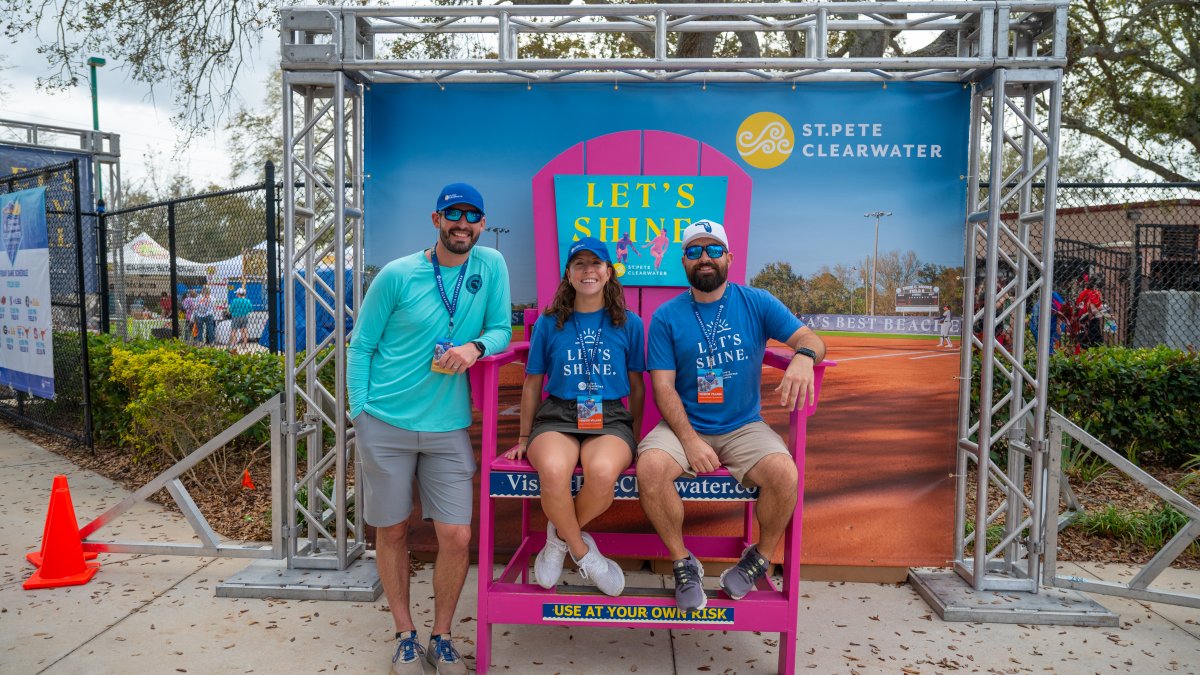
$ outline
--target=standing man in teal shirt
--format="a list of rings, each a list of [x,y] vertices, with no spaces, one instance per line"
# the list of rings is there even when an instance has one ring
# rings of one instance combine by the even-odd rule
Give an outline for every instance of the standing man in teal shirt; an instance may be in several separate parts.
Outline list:
[[[229,303],[229,311],[231,319],[230,342],[230,351],[236,353],[239,347],[247,346],[248,339],[248,323],[252,308],[252,304],[246,297],[246,289],[243,287],[236,289],[235,296]]]
[[[395,675],[422,674],[422,655],[443,675],[466,673],[465,663],[451,643],[450,628],[469,564],[475,460],[467,429],[472,421],[467,371],[479,357],[505,350],[511,338],[511,308],[508,270],[498,250],[474,247],[486,224],[483,198],[476,189],[462,182],[443,187],[431,217],[439,236],[433,247],[390,262],[374,278],[360,307],[348,352],[347,388],[362,468],[361,481],[365,521],[377,528],[376,566],[393,616],[398,641],[391,665]],[[439,546],[433,580],[435,611],[431,640],[427,650],[419,643],[409,605],[408,525],[413,506],[413,479],[419,482],[423,517],[433,521]]]

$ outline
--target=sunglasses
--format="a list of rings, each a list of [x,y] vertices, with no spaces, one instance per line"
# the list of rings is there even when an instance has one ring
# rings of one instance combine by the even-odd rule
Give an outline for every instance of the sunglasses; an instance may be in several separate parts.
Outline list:
[[[697,245],[689,246],[684,249],[684,254],[687,259],[692,260],[697,260],[701,258],[702,253],[707,253],[709,258],[715,260],[723,257],[727,250],[725,246],[718,244],[711,244],[703,246]]]
[[[452,222],[459,222],[465,214],[468,223],[474,224],[479,222],[485,215],[479,211],[467,211],[455,208],[451,208],[442,211],[443,216],[448,220]]]

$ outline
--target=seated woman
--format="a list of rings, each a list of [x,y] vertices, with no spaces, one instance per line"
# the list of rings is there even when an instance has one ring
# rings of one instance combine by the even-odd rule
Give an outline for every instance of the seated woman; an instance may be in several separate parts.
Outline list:
[[[512,460],[526,455],[540,476],[542,507],[548,518],[547,543],[535,559],[535,579],[543,588],[554,588],[561,576],[566,555],[569,551],[582,576],[611,597],[621,594],[626,580],[618,564],[600,554],[592,537],[580,528],[607,510],[613,501],[615,480],[632,462],[643,410],[645,357],[643,321],[625,308],[622,287],[617,279],[605,244],[588,236],[571,245],[563,278],[543,318],[534,326],[522,395],[518,446],[505,454]],[[575,468],[581,461],[585,481],[573,502],[570,488]],[[548,397],[540,402],[544,383]],[[628,410],[621,402],[628,395]]]

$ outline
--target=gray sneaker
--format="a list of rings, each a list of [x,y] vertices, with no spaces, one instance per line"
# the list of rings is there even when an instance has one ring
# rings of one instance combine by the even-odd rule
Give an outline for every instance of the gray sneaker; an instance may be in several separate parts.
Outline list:
[[[677,606],[683,611],[691,611],[704,608],[707,603],[707,596],[704,591],[702,583],[704,573],[702,565],[690,552],[688,558],[673,562],[673,571],[675,582],[675,598]]]
[[[425,655],[425,650],[417,641],[417,635],[414,630],[407,633],[397,633],[396,635],[399,640],[395,653],[392,659],[391,674],[396,675],[424,675],[424,669],[421,658]]]
[[[736,565],[724,571],[720,577],[720,585],[727,595],[734,600],[738,600],[754,589],[758,580],[765,575],[769,565],[769,561],[760,555],[755,544],[745,549],[742,557]]]
[[[595,584],[600,591],[610,596],[619,596],[625,587],[625,578],[622,570],[616,562],[603,556],[599,551],[593,538],[588,533],[582,533],[582,537],[590,550],[580,559],[575,561],[578,567],[579,573],[582,578]]]
[[[448,634],[441,636],[432,636],[425,659],[434,666],[438,675],[466,675],[467,669],[464,660],[453,646],[450,636]]]
[[[534,577],[536,582],[545,589],[551,589],[556,586],[563,572],[565,558],[568,553],[568,545],[558,537],[553,523],[547,522],[546,546],[536,555],[534,566]]]

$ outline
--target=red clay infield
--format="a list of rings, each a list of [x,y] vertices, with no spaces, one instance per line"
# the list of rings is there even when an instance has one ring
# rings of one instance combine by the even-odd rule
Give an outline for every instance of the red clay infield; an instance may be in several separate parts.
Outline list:
[[[944,564],[952,555],[954,445],[956,436],[958,348],[936,348],[937,338],[878,338],[823,336],[829,349],[827,358],[839,364],[827,370],[819,408],[809,422],[803,524],[802,564],[900,567]],[[686,532],[723,535],[740,531],[741,506],[688,503]],[[500,396],[501,418],[498,438],[503,448],[515,443],[519,419],[516,414],[523,371],[519,365],[505,366]],[[611,510],[587,528],[593,531],[652,531],[636,502],[616,502]],[[497,553],[515,550],[520,508],[518,500],[501,500],[498,512]],[[786,417],[773,390],[782,374],[767,368],[763,380],[763,411],[765,419],[782,435],[786,435]],[[436,550],[432,527],[423,523],[414,528],[410,541],[414,551]],[[480,428],[478,412],[471,430],[478,449]],[[543,527],[544,518],[535,506],[534,527]]]

